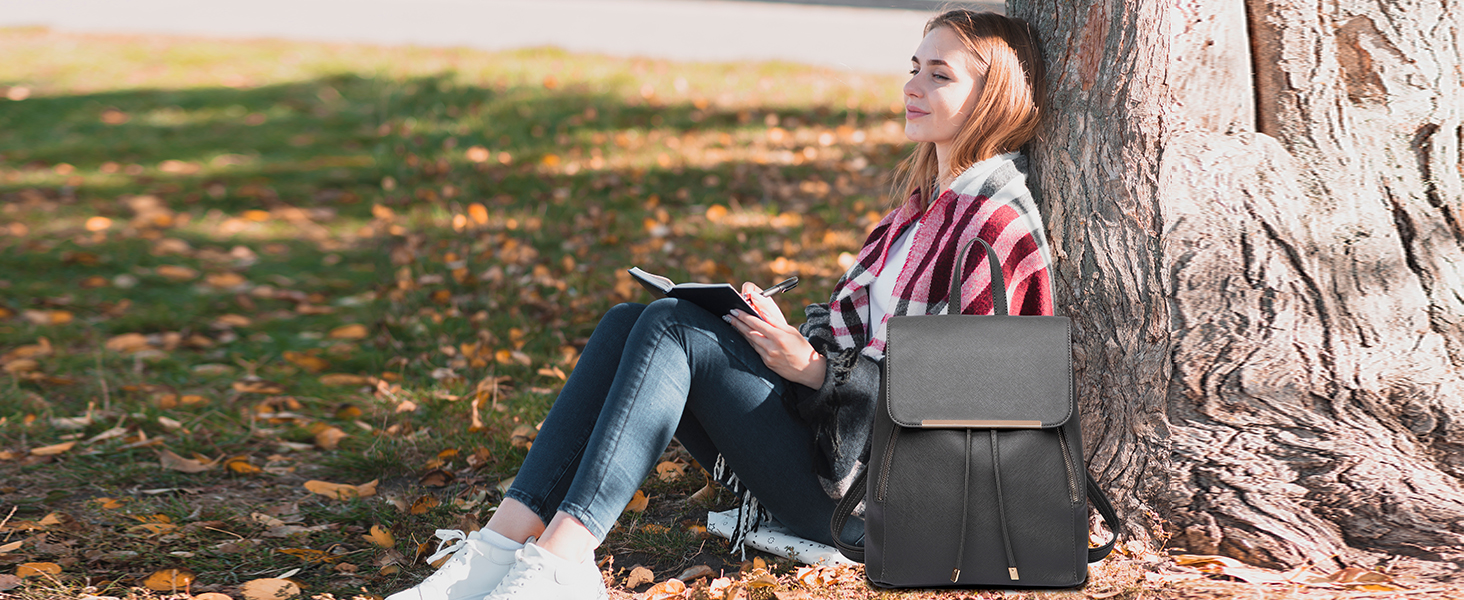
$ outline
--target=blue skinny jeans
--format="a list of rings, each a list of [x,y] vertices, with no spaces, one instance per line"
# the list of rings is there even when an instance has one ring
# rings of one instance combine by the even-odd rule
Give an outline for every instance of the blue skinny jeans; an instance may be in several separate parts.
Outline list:
[[[814,470],[815,452],[811,430],[783,403],[782,392],[789,384],[766,366],[750,343],[718,316],[687,302],[664,298],[649,305],[621,304],[610,309],[597,325],[576,366],[554,404],[506,496],[524,504],[547,524],[559,510],[579,520],[602,541],[674,435],[698,462],[710,469],[720,453],[738,478],[776,519],[804,538],[830,544],[829,521],[836,502],[825,493]],[[853,518],[841,536],[852,543],[862,537],[863,523]]]

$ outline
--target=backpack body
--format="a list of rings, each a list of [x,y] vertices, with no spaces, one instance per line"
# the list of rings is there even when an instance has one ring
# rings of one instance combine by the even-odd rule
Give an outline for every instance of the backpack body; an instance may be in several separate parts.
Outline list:
[[[874,422],[865,498],[865,553],[867,577],[878,586],[893,587],[1007,586],[1034,587],[1072,587],[1087,581],[1087,501],[1066,317],[946,316],[891,318],[879,403]]]
[[[1009,316],[1004,293],[993,298],[994,314],[899,316],[889,318],[880,392],[873,421],[869,462],[836,509],[829,528],[836,545],[846,557],[866,564],[866,577],[882,587],[1074,587],[1087,582],[1087,563],[1105,558],[1117,540],[1119,523],[1108,499],[1085,469],[1073,374],[1070,320],[1061,316]],[[865,506],[865,544],[857,547],[838,539],[845,523],[861,499]],[[1088,505],[1091,501],[1115,534],[1101,548],[1088,548]],[[978,237],[986,251],[993,290],[1006,289],[995,252]],[[953,270],[951,306],[960,306],[962,259]]]

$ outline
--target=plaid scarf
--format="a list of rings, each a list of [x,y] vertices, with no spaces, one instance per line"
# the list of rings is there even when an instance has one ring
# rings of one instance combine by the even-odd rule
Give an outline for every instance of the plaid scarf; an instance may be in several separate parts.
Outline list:
[[[1014,314],[1053,315],[1052,295],[1048,267],[1051,263],[1040,215],[1026,186],[1026,156],[1011,152],[975,164],[963,173],[922,212],[915,194],[880,221],[868,237],[855,262],[836,285],[830,301],[830,325],[840,348],[862,348],[861,352],[876,361],[883,360],[888,318],[895,315],[946,314],[954,257],[963,245],[977,236],[993,246],[1001,262],[1007,288],[1008,304]],[[896,281],[893,308],[880,323],[868,324],[868,291],[886,262],[892,242],[917,220],[922,223],[910,242],[908,258]],[[991,314],[990,275],[983,249],[975,244],[963,265],[962,314]]]

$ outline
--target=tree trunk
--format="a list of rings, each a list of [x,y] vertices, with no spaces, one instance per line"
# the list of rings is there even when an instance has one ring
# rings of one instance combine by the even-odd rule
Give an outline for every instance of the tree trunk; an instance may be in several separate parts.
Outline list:
[[[1031,154],[1057,264],[1055,282],[1061,312],[1074,318],[1090,467],[1117,500],[1131,530],[1198,553],[1221,553],[1275,567],[1327,560],[1369,563],[1379,552],[1457,561],[1464,546],[1464,163],[1464,44],[1458,0],[1163,0],[1008,0],[1008,13],[1032,22],[1043,42],[1049,73],[1050,116]]]

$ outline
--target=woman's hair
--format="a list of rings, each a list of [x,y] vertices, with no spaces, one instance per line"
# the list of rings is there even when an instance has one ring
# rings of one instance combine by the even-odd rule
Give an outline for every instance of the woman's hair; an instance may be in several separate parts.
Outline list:
[[[985,84],[972,112],[955,137],[950,158],[951,173],[939,174],[935,143],[919,142],[911,155],[898,166],[894,174],[893,202],[897,206],[918,188],[918,201],[923,209],[937,177],[958,175],[971,165],[996,155],[1017,150],[1034,136],[1045,111],[1045,70],[1040,48],[1030,25],[1021,20],[994,13],[955,9],[943,13],[928,21],[924,31],[925,35],[938,27],[946,27],[958,36],[973,56],[978,66],[987,68]]]

